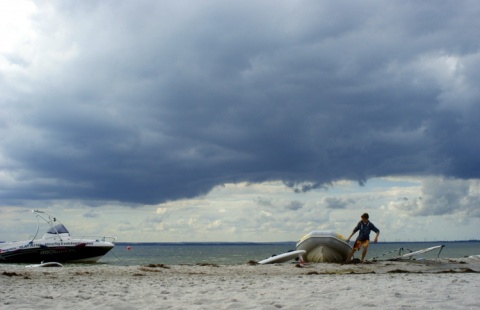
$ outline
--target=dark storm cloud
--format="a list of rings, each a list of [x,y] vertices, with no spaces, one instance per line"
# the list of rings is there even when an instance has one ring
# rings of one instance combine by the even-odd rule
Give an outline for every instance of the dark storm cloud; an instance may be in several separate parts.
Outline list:
[[[216,1],[102,2],[59,2],[52,7],[41,7],[34,25],[38,33],[33,51],[1,56],[23,66],[25,74],[0,74],[1,106],[4,113],[0,118],[0,151],[4,185],[0,194],[4,201],[19,199],[75,199],[154,203],[195,196],[209,191],[213,186],[228,182],[281,180],[300,191],[318,187],[340,179],[349,179],[363,183],[372,177],[394,175],[443,175],[461,178],[478,178],[480,174],[480,146],[475,141],[480,128],[479,79],[480,56],[478,36],[480,5],[476,2],[397,1],[337,2],[230,2]]]

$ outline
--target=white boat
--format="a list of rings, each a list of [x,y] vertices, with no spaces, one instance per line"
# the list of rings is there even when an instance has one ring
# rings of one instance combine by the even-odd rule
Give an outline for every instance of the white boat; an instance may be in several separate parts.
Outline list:
[[[312,231],[301,238],[297,243],[296,250],[305,250],[306,252],[303,256],[304,262],[325,263],[338,263],[345,262],[348,254],[352,249],[352,248],[339,233],[329,230],[324,231]]]
[[[287,262],[293,259],[300,258],[307,252],[303,250],[295,250],[297,251],[292,251],[276,255],[272,255],[272,256],[268,258],[258,262],[259,264],[263,264],[282,263]]]
[[[394,261],[407,260],[405,259],[412,260],[422,260],[425,258],[417,258],[418,255],[424,254],[434,250],[439,250],[438,255],[437,253],[437,258],[439,258],[441,252],[445,246],[446,245],[439,245],[415,251],[413,251],[408,249],[404,249],[403,247],[383,254],[383,255],[378,256],[371,259],[369,259],[373,261],[381,257],[398,251],[398,256],[386,260]],[[406,254],[401,254],[405,251],[403,250],[407,250],[410,252]]]
[[[63,265],[57,262],[41,262],[43,263],[30,265],[25,266],[26,268],[30,268],[47,267],[63,267]]]
[[[415,251],[405,254],[404,254],[399,258],[412,258],[418,255],[422,254],[427,253],[436,249],[439,249],[438,257],[439,256],[444,246],[445,245],[437,245],[439,246],[435,246],[420,250]]]
[[[22,241],[0,243],[0,263],[9,263],[70,262],[80,262],[84,263],[96,262],[114,247],[116,238],[112,237],[85,236],[79,237],[72,236],[64,225],[55,218],[42,211],[36,210],[32,210],[37,218],[37,231],[34,237],[28,240]],[[40,219],[44,220],[50,227],[41,239],[36,239],[40,226]]]

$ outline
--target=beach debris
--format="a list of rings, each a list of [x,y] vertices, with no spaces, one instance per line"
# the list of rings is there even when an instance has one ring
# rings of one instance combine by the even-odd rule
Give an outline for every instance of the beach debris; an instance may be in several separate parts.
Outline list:
[[[387,273],[411,273],[413,272],[401,269],[395,269],[393,270],[387,271]]]
[[[208,267],[220,267],[219,265],[210,263],[198,263],[195,265],[199,266]]]
[[[479,272],[469,268],[460,268],[455,270],[453,269],[441,271],[437,272],[439,273],[479,273]]]
[[[169,269],[170,269],[170,267],[166,265],[162,264],[149,264],[145,266],[138,268],[142,271],[149,272],[160,272],[162,271],[156,268]]]
[[[10,272],[4,271],[2,274],[2,275],[10,277],[15,276],[23,276],[20,274],[15,273],[17,272]]]
[[[144,267],[153,268],[159,268],[170,269],[170,267],[166,265],[162,264],[150,264]]]
[[[344,263],[345,264],[359,264],[363,262],[359,259],[357,258],[355,258],[349,261]]]
[[[136,273],[131,276],[138,277],[147,276],[144,274],[140,273]]]

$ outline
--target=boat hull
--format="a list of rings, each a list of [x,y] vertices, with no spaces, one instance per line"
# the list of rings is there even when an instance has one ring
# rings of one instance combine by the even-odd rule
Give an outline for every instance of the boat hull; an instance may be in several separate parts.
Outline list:
[[[332,231],[312,231],[303,237],[296,245],[296,250],[304,250],[307,252],[303,256],[304,262],[325,263],[340,263],[345,261],[349,252],[351,251],[352,247],[344,240],[342,236]]]
[[[28,263],[51,262],[71,263],[75,262],[90,263],[96,262],[113,248],[113,245],[106,244],[108,245],[88,246],[83,245],[77,246],[59,246],[37,247],[21,248],[13,250],[0,252],[0,263]]]

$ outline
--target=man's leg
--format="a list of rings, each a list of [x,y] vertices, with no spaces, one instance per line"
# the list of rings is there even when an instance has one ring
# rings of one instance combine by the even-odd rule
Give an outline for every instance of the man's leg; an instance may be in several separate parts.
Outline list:
[[[367,252],[368,247],[368,243],[367,245],[364,245],[363,248],[361,259],[361,260],[363,263]]]
[[[355,248],[353,248],[348,255],[345,262],[348,263],[353,255],[355,251]]]

